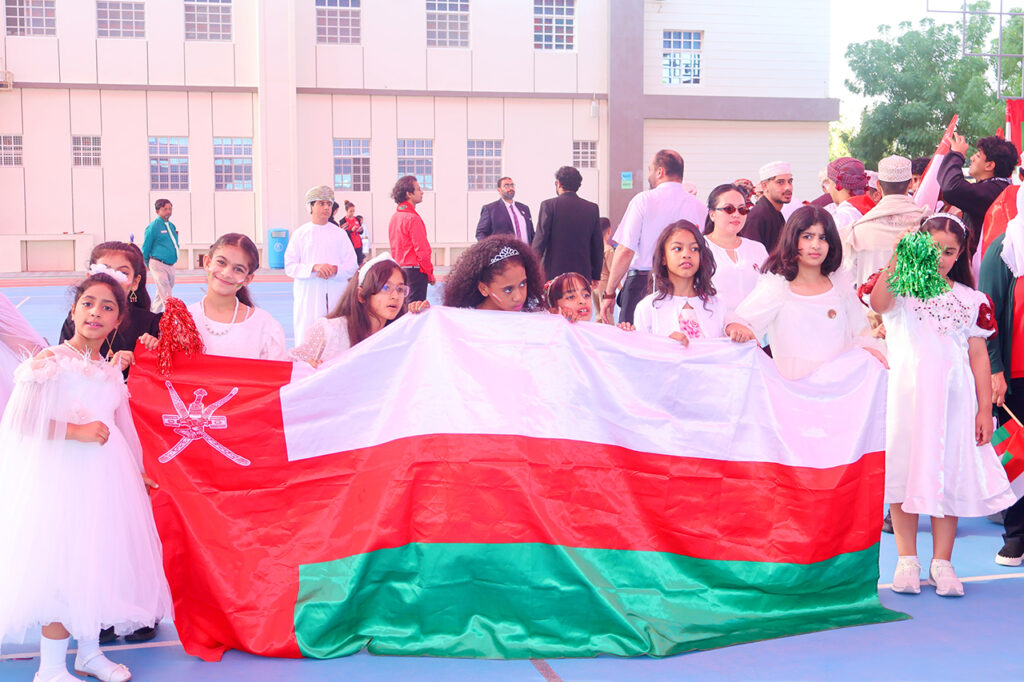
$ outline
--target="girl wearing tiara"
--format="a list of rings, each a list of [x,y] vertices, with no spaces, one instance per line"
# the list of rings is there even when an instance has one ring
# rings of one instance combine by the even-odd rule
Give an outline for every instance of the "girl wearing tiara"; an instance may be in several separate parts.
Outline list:
[[[161,313],[150,313],[151,303],[146,287],[146,269],[141,250],[134,244],[117,241],[108,241],[93,247],[90,257],[89,274],[104,273],[110,275],[124,288],[129,305],[121,325],[105,340],[100,349],[102,356],[121,368],[126,379],[131,365],[135,363],[134,352],[137,342],[141,341],[146,348],[153,351],[156,347]],[[75,330],[70,314],[62,326],[59,341],[63,342],[73,337]]]
[[[717,297],[712,281],[716,268],[716,263],[705,239],[695,224],[685,220],[681,220],[667,226],[660,235],[655,247],[652,270],[655,291],[640,301],[634,314],[634,325],[637,330],[671,338],[687,345],[691,339],[708,338],[719,338],[726,335],[726,310]],[[729,335],[738,343],[754,339],[752,331],[741,323],[732,324]]]
[[[71,313],[75,331],[70,339],[23,362],[15,372],[15,388],[0,423],[0,640],[23,641],[28,630],[41,625],[39,682],[74,682],[65,662],[70,634],[79,642],[74,671],[103,680],[124,682],[132,677],[127,667],[110,662],[99,648],[99,631],[113,626],[118,634],[127,634],[171,615],[171,598],[163,570],[161,547],[145,487],[152,484],[141,470],[141,449],[128,404],[128,394],[119,369],[101,356],[100,349],[128,311],[122,284],[102,272],[91,276],[75,288]]]
[[[800,379],[854,346],[863,348],[886,364],[881,342],[871,336],[866,309],[858,299],[849,278],[841,274],[842,250],[839,235],[832,216],[821,208],[809,204],[794,211],[784,226],[777,246],[762,268],[762,274],[750,295],[740,303],[735,312],[760,338],[767,332],[774,361],[781,375],[788,379]]]
[[[519,311],[531,312],[544,309],[543,269],[535,253],[528,245],[509,235],[492,235],[472,246],[464,252],[455,265],[446,282],[443,301],[446,306],[486,310]]]
[[[205,265],[208,287],[204,297],[188,307],[204,344],[206,354],[253,359],[287,360],[283,327],[268,312],[254,306],[247,287],[259,266],[259,252],[250,238],[237,232],[224,235],[211,246]]]
[[[939,249],[938,272],[951,287],[943,294],[926,300],[892,295],[887,281],[895,266],[895,255],[871,289],[871,307],[883,317],[891,367],[888,385],[886,444],[885,500],[889,502],[898,555],[892,589],[898,593],[920,593],[920,569],[916,544],[919,513],[930,514],[934,554],[928,572],[939,596],[958,597],[965,592],[950,562],[959,516],[982,516],[998,512],[1016,501],[996,453],[989,443],[993,429],[990,365],[985,339],[995,332],[992,309],[986,296],[975,290],[966,251],[967,233],[962,220],[941,212],[924,221],[920,229],[929,232]]]
[[[324,318],[318,318],[308,329],[302,343],[290,352],[292,360],[307,362],[315,368],[334,359],[353,346],[379,331],[407,312],[418,313],[431,307],[427,301],[406,302],[410,290],[404,269],[385,252],[366,262],[352,278],[335,308]]]

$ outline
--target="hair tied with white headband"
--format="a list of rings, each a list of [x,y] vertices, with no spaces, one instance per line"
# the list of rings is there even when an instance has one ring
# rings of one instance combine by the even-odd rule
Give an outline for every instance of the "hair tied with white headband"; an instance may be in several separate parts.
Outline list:
[[[385,251],[366,261],[360,268],[358,272],[358,285],[362,286],[367,273],[372,266],[383,261],[390,261],[397,264],[389,252]]]
[[[114,269],[102,263],[92,263],[89,268],[89,275],[104,274],[110,276],[116,281],[122,284],[128,283],[129,279],[128,275],[120,271]]]
[[[956,216],[949,213],[939,212],[941,213],[936,213],[927,218],[922,224],[921,229],[923,229],[928,222],[935,219],[944,218],[948,219],[960,227],[966,240],[968,231],[964,222]]]

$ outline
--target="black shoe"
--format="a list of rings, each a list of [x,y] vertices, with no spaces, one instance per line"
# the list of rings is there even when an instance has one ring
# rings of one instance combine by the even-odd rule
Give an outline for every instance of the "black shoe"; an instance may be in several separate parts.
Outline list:
[[[99,635],[99,645],[108,644],[116,640],[118,636],[117,635],[113,627],[111,627],[102,629]]]
[[[891,517],[891,513],[887,512],[882,525],[882,532],[892,534],[894,533],[892,523]]]
[[[151,640],[155,638],[157,631],[158,624],[155,624],[154,627],[143,627],[129,634],[124,637],[125,641],[135,643],[143,642]]]
[[[1020,566],[1024,558],[1024,541],[1016,538],[1012,538],[1006,541],[995,557],[995,562],[1000,565],[1007,566]]]

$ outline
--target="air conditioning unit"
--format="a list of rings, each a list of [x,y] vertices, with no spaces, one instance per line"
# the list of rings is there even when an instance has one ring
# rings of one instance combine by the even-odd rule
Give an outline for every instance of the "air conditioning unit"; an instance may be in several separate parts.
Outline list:
[[[13,72],[6,70],[0,70],[0,92],[9,92],[13,90]]]

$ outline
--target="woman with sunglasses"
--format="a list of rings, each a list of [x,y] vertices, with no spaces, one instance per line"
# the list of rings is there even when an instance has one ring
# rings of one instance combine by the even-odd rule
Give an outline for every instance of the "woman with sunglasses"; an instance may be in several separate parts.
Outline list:
[[[306,362],[316,368],[334,359],[353,346],[379,331],[407,312],[418,313],[430,307],[427,301],[406,302],[410,289],[403,269],[386,252],[366,262],[350,280],[348,286],[335,307],[326,317],[317,319],[308,329],[300,345],[291,351],[292,360]]]
[[[753,289],[756,284],[761,266],[769,258],[765,247],[758,241],[740,237],[739,233],[746,221],[746,217],[752,206],[739,186],[732,184],[722,184],[713,189],[708,198],[708,213],[703,231],[714,257],[717,268],[712,280],[719,299],[728,310],[733,310]]]

